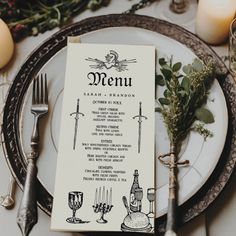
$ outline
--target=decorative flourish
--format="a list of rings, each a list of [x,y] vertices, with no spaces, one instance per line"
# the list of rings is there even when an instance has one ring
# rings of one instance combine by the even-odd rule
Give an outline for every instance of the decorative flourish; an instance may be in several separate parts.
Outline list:
[[[96,58],[90,58],[90,57],[85,60],[93,62],[96,64],[90,65],[91,68],[98,69],[100,70],[105,68],[106,69],[110,69],[114,67],[118,72],[119,72],[123,71],[128,70],[127,67],[129,63],[135,63],[137,62],[136,59],[132,59],[128,60],[127,59],[119,60],[119,56],[117,52],[113,50],[110,50],[108,54],[105,57],[105,61],[100,60]]]

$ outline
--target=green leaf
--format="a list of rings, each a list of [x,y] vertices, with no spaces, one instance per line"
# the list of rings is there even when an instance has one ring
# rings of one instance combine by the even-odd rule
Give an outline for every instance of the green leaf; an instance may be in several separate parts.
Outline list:
[[[192,64],[193,67],[195,71],[200,72],[198,71],[202,71],[203,68],[203,64],[199,59],[195,58],[193,63]]]
[[[156,73],[155,79],[156,85],[163,86],[165,85],[165,81],[163,76],[161,75],[157,75]]]
[[[209,110],[205,108],[198,108],[197,110],[196,108],[195,114],[196,118],[201,121],[207,124],[208,123],[213,123],[214,121],[214,117],[210,110]]]
[[[172,67],[168,64],[166,64],[162,66],[162,69],[166,69],[172,71]]]
[[[192,70],[192,67],[189,63],[188,65],[183,66],[183,71],[186,75],[190,74]]]
[[[162,66],[168,63],[166,62],[165,58],[160,58],[159,60],[159,64]]]
[[[190,87],[190,82],[188,77],[184,77],[181,83],[181,87],[183,87],[186,92],[189,93]]]
[[[172,77],[172,71],[171,70],[166,68],[162,68],[161,71],[166,80],[170,80]]]
[[[182,66],[182,63],[180,62],[178,62],[174,64],[172,68],[174,73],[175,72],[176,72],[180,70]]]
[[[169,91],[169,90],[166,89],[163,94],[165,98],[169,97],[171,94]]]
[[[161,105],[169,105],[170,103],[168,99],[164,98],[160,98],[158,99]]]

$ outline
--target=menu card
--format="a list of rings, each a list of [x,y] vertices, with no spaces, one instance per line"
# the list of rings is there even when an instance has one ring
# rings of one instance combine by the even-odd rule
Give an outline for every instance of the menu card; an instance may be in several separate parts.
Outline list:
[[[60,132],[59,146],[51,227],[52,230],[73,231],[114,231],[137,232],[154,232],[155,207],[154,202],[155,198],[154,167],[154,120],[155,48],[150,46],[94,44],[74,43],[69,42],[67,49],[67,60]]]

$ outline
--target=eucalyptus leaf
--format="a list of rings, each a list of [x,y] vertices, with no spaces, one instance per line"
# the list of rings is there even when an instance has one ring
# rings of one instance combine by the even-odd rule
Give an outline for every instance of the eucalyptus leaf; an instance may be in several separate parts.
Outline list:
[[[182,63],[180,62],[178,62],[174,64],[172,68],[174,73],[175,72],[176,72],[180,70],[182,66]]]
[[[169,64],[165,64],[161,67],[164,69],[166,69],[172,71],[172,68]]]
[[[171,94],[171,93],[166,89],[163,94],[165,97],[166,98],[172,95]]]
[[[158,99],[161,105],[169,105],[170,103],[168,99],[166,98],[160,98]]]
[[[183,87],[184,89],[187,93],[189,93],[190,87],[190,83],[189,78],[185,76],[182,80],[181,85],[182,89]]]
[[[165,85],[165,81],[163,76],[159,74],[158,75],[156,74],[155,78],[156,84],[160,86],[164,86]]]
[[[200,60],[196,58],[195,60],[194,58],[194,61],[192,65],[195,71],[199,71],[198,72],[202,70],[203,68],[203,64]]]
[[[165,59],[166,58],[160,58],[159,60],[159,64],[162,66],[166,64],[167,63]]]
[[[201,121],[207,124],[209,123],[213,123],[214,121],[214,117],[211,111],[205,108],[198,108],[197,110],[196,108],[195,114],[196,118]]]
[[[210,111],[205,108],[201,108],[206,102],[206,97],[208,96],[208,92],[214,77],[214,72],[215,68],[212,62],[209,62],[206,66],[204,63],[201,71],[196,71],[196,69],[200,69],[200,64],[196,61],[195,68],[193,67],[193,63],[185,66],[179,64],[175,65],[176,63],[172,65],[171,60],[165,64],[161,66],[162,75],[165,81],[165,86],[163,90],[163,95],[158,101],[160,105],[161,109],[160,111],[164,119],[164,122],[167,128],[167,132],[171,143],[177,145],[181,143],[186,136],[190,129],[196,119],[198,119],[206,123],[210,123],[214,122],[214,117]],[[206,80],[209,80],[209,83],[206,83]],[[180,70],[175,72],[176,69]]]
[[[161,71],[166,80],[170,80],[172,76],[172,71],[171,70],[166,68],[162,68]]]
[[[190,74],[192,70],[192,66],[190,64],[183,66],[183,70],[182,68],[183,72],[187,75]]]

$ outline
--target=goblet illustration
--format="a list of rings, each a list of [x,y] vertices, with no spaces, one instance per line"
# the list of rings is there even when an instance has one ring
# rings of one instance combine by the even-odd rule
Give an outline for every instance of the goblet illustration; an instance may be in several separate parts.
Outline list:
[[[150,203],[149,212],[147,215],[149,218],[153,218],[155,217],[154,212],[154,207],[155,193],[155,189],[153,188],[148,188],[147,191],[147,199],[148,199]]]
[[[141,212],[142,208],[142,201],[141,203],[143,196],[143,189],[141,188],[136,188],[134,193],[135,197],[136,201],[137,199],[138,211]]]
[[[68,204],[71,209],[72,209],[73,213],[72,217],[67,218],[66,221],[69,223],[77,224],[82,222],[82,220],[78,218],[76,218],[76,211],[82,206],[83,202],[83,193],[81,192],[76,191],[72,191],[68,193]]]

